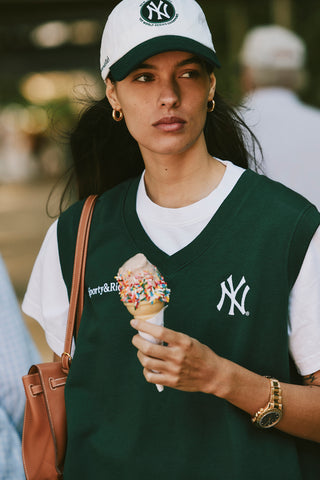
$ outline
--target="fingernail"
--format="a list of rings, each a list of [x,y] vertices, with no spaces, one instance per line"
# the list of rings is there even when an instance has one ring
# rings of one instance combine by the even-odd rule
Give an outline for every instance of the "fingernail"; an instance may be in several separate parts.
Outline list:
[[[130,321],[132,327],[136,327],[138,323],[137,320],[133,319]]]

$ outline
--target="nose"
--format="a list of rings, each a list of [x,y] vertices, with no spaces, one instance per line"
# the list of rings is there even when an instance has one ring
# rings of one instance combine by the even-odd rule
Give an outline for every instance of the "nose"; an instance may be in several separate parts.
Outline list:
[[[160,88],[159,100],[159,106],[164,107],[170,108],[177,107],[180,103],[180,94],[177,82],[171,78],[162,81]]]

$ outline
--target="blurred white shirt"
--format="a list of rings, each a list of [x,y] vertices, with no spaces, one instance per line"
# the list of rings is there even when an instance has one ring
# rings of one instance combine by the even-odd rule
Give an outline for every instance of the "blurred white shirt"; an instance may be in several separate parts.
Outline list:
[[[244,99],[243,104],[247,109],[241,110],[242,117],[261,143],[264,159],[262,166],[264,174],[271,178],[280,182],[304,196],[320,209],[320,111],[301,102],[295,93],[287,89],[275,87],[260,88],[250,94]]]

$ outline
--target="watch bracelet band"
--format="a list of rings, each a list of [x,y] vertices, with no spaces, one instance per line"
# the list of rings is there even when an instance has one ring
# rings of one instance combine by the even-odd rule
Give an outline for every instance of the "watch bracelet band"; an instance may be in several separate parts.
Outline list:
[[[270,398],[266,406],[259,409],[251,419],[253,423],[255,423],[260,415],[265,411],[271,409],[276,409],[280,411],[278,412],[282,412],[282,396],[280,382],[276,379],[272,378],[268,378],[270,382]]]

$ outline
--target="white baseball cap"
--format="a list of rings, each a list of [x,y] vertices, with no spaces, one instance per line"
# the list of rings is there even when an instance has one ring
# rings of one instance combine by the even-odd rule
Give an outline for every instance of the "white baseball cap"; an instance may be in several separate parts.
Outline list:
[[[268,25],[254,28],[250,31],[245,38],[239,55],[239,59],[242,64],[251,67],[259,69],[283,69],[299,70],[304,66],[306,51],[305,45],[301,39],[293,32],[283,27],[276,25]]]
[[[123,0],[112,11],[105,26],[101,43],[100,58],[101,74],[104,81],[110,72],[116,81],[122,80],[137,66],[146,59],[154,55],[167,51],[179,50],[193,53],[200,56],[210,64],[220,67],[213,43],[211,34],[204,14],[198,3],[194,0]]]

